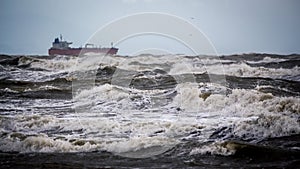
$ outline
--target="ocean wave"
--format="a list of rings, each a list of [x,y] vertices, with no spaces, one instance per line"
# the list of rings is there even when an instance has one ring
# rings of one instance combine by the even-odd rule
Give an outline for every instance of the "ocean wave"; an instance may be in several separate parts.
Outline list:
[[[197,56],[186,56],[172,55],[152,56],[144,55],[136,57],[108,56],[95,56],[91,55],[92,59],[81,57],[58,56],[46,58],[38,57],[19,57],[17,61],[10,58],[4,58],[1,62],[1,69],[4,73],[0,83],[1,87],[0,108],[0,152],[80,152],[105,151],[127,157],[148,157],[167,152],[171,149],[177,152],[180,145],[191,157],[200,154],[233,155],[241,151],[232,147],[240,144],[225,141],[237,140],[247,143],[255,144],[270,138],[296,135],[300,133],[299,118],[300,114],[299,81],[290,79],[298,77],[300,71],[298,66],[291,68],[278,68],[264,67],[264,64],[274,63],[279,57],[265,55],[242,61],[241,56],[216,58]],[[285,58],[279,64],[296,58],[291,56]],[[250,64],[262,64],[259,68]],[[191,142],[196,145],[191,148]]]

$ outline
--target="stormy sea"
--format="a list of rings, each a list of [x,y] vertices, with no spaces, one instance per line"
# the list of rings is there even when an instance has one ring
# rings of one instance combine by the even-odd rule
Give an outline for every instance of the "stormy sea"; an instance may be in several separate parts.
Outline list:
[[[300,168],[300,55],[294,54],[289,55],[259,54],[253,53],[222,56],[192,56],[167,54],[163,55],[142,54],[137,56],[117,56],[89,54],[82,56],[18,56],[0,55],[0,162],[1,168],[150,168]]]

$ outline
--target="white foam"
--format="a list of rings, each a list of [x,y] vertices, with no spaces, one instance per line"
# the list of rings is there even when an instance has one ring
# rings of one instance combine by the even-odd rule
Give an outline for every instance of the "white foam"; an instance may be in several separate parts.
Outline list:
[[[145,55],[134,57],[105,56],[92,54],[92,55],[82,57],[64,56],[58,56],[52,59],[33,59],[38,61],[33,62],[29,59],[25,59],[24,64],[30,61],[31,68],[41,68],[58,72],[72,72],[80,70],[95,70],[101,66],[115,66],[120,69],[135,71],[150,71],[155,69],[159,69],[169,73],[170,75],[174,75],[188,73],[202,73],[206,72],[210,74],[216,74],[246,77],[266,77],[277,78],[294,77],[300,74],[300,68],[297,66],[291,69],[277,68],[279,69],[272,68],[256,67],[252,67],[245,63],[244,62],[228,64],[221,64],[224,63],[230,63],[230,60],[221,60],[214,57],[210,58],[198,56],[190,58],[174,55],[167,55],[159,56]],[[286,59],[265,57],[264,59],[254,63],[263,63],[284,61]],[[48,76],[52,75],[48,72]],[[38,75],[34,76],[38,78]]]
[[[41,86],[37,89],[40,90],[61,90],[61,88],[55,86],[49,85],[43,85],[45,86]]]
[[[248,130],[241,130],[242,126],[256,121],[262,115],[276,117],[285,114],[283,118],[278,119],[278,122],[285,121],[281,123],[278,123],[279,127],[285,128],[283,133],[279,129],[269,130],[273,135],[263,135],[259,132],[255,133],[253,130],[253,137],[261,137],[289,135],[293,132],[300,132],[299,127],[292,127],[298,119],[293,116],[300,113],[299,102],[299,98],[289,97],[276,97],[271,94],[262,93],[256,90],[235,89],[227,96],[223,94],[213,93],[205,99],[199,96],[202,92],[201,85],[194,83],[179,84],[176,88],[177,95],[172,102],[165,106],[159,108],[157,113],[146,110],[140,110],[133,106],[133,102],[130,98],[139,92],[140,95],[147,94],[137,90],[125,93],[126,89],[119,89],[111,85],[105,85],[100,87],[96,87],[90,92],[82,93],[78,96],[83,97],[83,93],[90,99],[95,100],[94,103],[98,100],[107,101],[99,105],[95,105],[89,112],[100,113],[108,112],[115,113],[115,117],[110,120],[106,120],[102,119],[99,128],[107,130],[114,129],[117,125],[119,131],[113,131],[122,133],[131,130],[130,126],[140,133],[144,132],[149,134],[162,129],[155,126],[158,124],[163,125],[167,125],[167,120],[170,126],[176,126],[179,128],[172,128],[172,134],[180,135],[183,128],[178,126],[182,120],[187,119],[187,128],[193,124],[199,124],[205,126],[206,130],[213,130],[219,127],[232,125],[236,126],[234,134],[241,136]],[[174,107],[181,108],[182,112],[176,115],[176,113],[170,110]],[[130,124],[120,122],[118,118],[129,120]],[[162,127],[166,134],[171,131],[169,127]],[[260,123],[256,126],[252,124],[252,128],[261,128]],[[86,123],[94,121],[91,118]],[[91,100],[85,100],[84,102],[91,102]],[[216,88],[216,86],[210,86],[210,88]],[[289,128],[288,124],[293,124]],[[93,123],[97,124],[96,119]],[[106,127],[103,126],[105,123]]]
[[[44,135],[40,135],[36,136],[32,136],[28,137],[22,141],[14,140],[7,138],[0,141],[1,145],[0,144],[0,149],[3,151],[9,152],[13,151],[24,152],[79,152],[92,151],[96,149],[97,149],[97,145],[91,145],[91,143],[87,141],[82,145],[75,145],[69,142],[70,141],[65,141],[63,140],[50,138]]]
[[[257,61],[247,61],[245,62],[253,64],[262,63],[266,63],[277,62],[281,62],[286,61],[286,59],[278,58],[265,57],[261,60]]]
[[[51,59],[35,59],[39,61],[37,61],[30,64],[31,68],[42,68],[51,71],[60,71],[67,70],[74,66],[77,63],[78,57],[73,56],[69,56],[59,55]]]
[[[163,145],[170,148],[178,143],[183,139],[196,139],[200,142],[206,142],[212,133],[221,127],[232,127],[232,133],[227,133],[246,139],[262,139],[270,137],[286,136],[295,133],[300,133],[299,119],[300,109],[300,97],[277,97],[267,93],[263,93],[256,90],[234,89],[231,94],[222,94],[226,88],[213,84],[182,83],[177,85],[175,89],[165,90],[139,90],[107,84],[80,91],[75,95],[74,102],[75,113],[71,112],[57,116],[53,114],[45,116],[42,111],[44,107],[57,108],[72,104],[72,102],[50,101],[37,99],[33,102],[23,103],[19,107],[25,113],[19,116],[14,116],[1,121],[1,133],[21,132],[28,137],[24,140],[16,140],[8,136],[0,140],[0,150],[5,151],[34,152],[70,152],[104,150],[129,156],[134,156],[133,152],[138,153]],[[218,147],[203,147],[193,150],[190,154],[201,153],[230,154],[232,150],[228,150]],[[178,94],[171,99],[159,97],[165,92]],[[26,111],[27,107],[35,110],[42,115],[32,115]],[[205,98],[199,95],[205,92],[211,93]],[[75,144],[72,139],[79,141],[84,140],[82,144]],[[46,134],[47,130],[54,131],[51,135]],[[158,102],[164,102],[164,104],[154,104]],[[200,135],[190,134],[200,132]],[[61,136],[65,139],[55,139]]]
[[[8,92],[13,93],[18,93],[18,91],[10,89],[11,88],[6,88],[4,89],[0,89],[0,91]]]
[[[223,144],[219,142],[215,142],[215,143],[210,144],[199,147],[193,148],[189,154],[192,155],[200,154],[204,155],[206,154],[219,155],[228,156],[234,154],[236,151],[233,149],[229,149],[221,145]]]
[[[229,75],[233,76],[244,77],[256,77],[277,78],[285,78],[287,75],[293,77],[298,76],[300,73],[300,68],[298,67],[297,66],[291,69],[277,68],[252,67],[244,63],[235,63],[227,65],[226,63],[225,65],[221,64],[205,65],[200,65],[194,64],[190,62],[179,62],[175,64],[173,64],[171,69],[169,73],[172,75],[190,73],[202,73],[206,72],[209,74]]]

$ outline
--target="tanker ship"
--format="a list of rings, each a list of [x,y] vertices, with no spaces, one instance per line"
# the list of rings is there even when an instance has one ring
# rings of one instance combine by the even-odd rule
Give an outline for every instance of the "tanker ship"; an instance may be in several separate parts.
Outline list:
[[[71,55],[75,56],[82,55],[88,53],[94,53],[109,54],[113,55],[117,53],[118,52],[118,48],[113,47],[113,45],[112,43],[112,47],[96,47],[92,44],[86,44],[84,47],[74,48],[68,46],[72,44],[72,42],[64,41],[63,42],[62,35],[60,35],[60,40],[59,38],[55,38],[54,42],[52,43],[52,47],[48,50],[48,54],[51,56],[58,55]]]

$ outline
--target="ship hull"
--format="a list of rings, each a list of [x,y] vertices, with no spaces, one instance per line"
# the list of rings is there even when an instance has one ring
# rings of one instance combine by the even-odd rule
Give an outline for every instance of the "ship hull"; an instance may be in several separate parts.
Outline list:
[[[51,48],[48,50],[48,54],[52,56],[55,55],[70,55],[77,56],[82,55],[88,53],[94,53],[109,54],[113,55],[117,53],[118,51],[118,49],[116,48],[77,48],[61,49]]]

